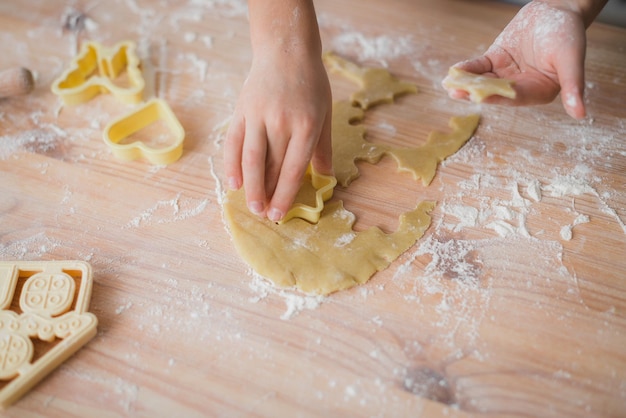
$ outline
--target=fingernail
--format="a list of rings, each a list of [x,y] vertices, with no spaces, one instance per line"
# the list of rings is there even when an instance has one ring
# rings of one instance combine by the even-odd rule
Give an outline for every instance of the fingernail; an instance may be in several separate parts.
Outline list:
[[[268,213],[268,219],[269,219],[274,222],[276,222],[280,221],[283,217],[283,213],[279,210],[275,208],[272,208]]]
[[[255,214],[259,215],[263,213],[264,207],[263,203],[259,201],[253,201],[248,204],[249,210]]]

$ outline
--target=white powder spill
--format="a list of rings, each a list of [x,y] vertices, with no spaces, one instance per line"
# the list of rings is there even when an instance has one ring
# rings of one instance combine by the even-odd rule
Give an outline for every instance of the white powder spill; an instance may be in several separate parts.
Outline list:
[[[281,315],[281,319],[288,320],[304,310],[312,310],[317,308],[325,301],[325,297],[320,295],[305,295],[294,290],[282,289],[278,289],[267,280],[253,271],[248,272],[253,277],[250,283],[250,287],[257,295],[249,300],[252,302],[257,303],[271,295],[279,297],[285,302],[286,308],[285,312]]]
[[[481,263],[478,259],[471,263],[468,258],[470,254],[476,249],[471,241],[461,240],[452,240],[444,241],[438,240],[431,235],[421,242],[414,256],[429,255],[431,260],[425,268],[424,273],[424,277],[436,277],[440,278],[444,275],[448,278],[468,284],[478,283],[480,270],[479,266]]]
[[[373,36],[367,36],[360,32],[354,31],[346,31],[334,38],[331,43],[330,48],[340,54],[346,55],[350,55],[356,52],[359,61],[373,61],[379,63],[380,65],[387,66],[388,61],[408,55],[414,51],[415,47],[412,37],[407,35],[403,36],[391,36],[387,35]]]
[[[55,239],[48,237],[45,233],[41,232],[29,237],[19,240],[0,243],[0,257],[7,259],[22,260],[35,259],[39,259],[48,253],[53,251],[64,244]]]
[[[579,214],[572,224],[563,226],[560,232],[561,238],[566,241],[570,241],[573,237],[573,233],[572,231],[575,226],[585,223],[589,223],[590,219],[587,215]]]
[[[13,156],[19,152],[31,152],[45,154],[53,152],[59,147],[62,136],[59,135],[58,129],[53,130],[47,129],[37,129],[33,130],[20,132],[10,135],[0,136],[0,160],[5,160]]]
[[[125,228],[135,228],[144,225],[149,225],[153,223],[163,224],[182,221],[199,215],[206,209],[209,203],[209,199],[198,199],[182,198],[182,193],[178,193],[173,199],[159,201],[126,224]]]
[[[537,202],[541,201],[542,197],[541,186],[540,182],[537,179],[533,179],[527,186],[526,191],[530,198],[536,202]]]

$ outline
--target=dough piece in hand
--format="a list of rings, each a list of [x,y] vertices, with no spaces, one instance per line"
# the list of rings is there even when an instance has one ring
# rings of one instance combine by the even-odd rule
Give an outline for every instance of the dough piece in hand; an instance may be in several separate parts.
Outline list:
[[[361,67],[356,64],[330,52],[324,54],[324,62],[333,70],[341,73],[359,85],[361,89],[351,96],[352,102],[357,104],[363,109],[367,109],[377,104],[393,102],[394,98],[399,95],[407,93],[417,93],[417,85],[399,80],[389,73],[386,69]]]
[[[512,99],[516,98],[516,93],[513,87],[514,81],[510,80],[485,76],[468,72],[455,67],[450,67],[448,74],[441,84],[447,89],[455,89],[469,92],[469,97],[472,102],[478,103],[482,102],[485,98],[495,95],[497,95]]]

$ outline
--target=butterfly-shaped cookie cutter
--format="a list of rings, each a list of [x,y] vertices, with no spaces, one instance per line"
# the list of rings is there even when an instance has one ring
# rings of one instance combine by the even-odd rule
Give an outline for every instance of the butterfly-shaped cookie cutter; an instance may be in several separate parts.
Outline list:
[[[90,100],[97,95],[103,93],[110,93],[123,102],[132,104],[141,102],[145,85],[145,81],[140,69],[140,60],[136,53],[136,45],[130,41],[123,41],[111,48],[106,48],[96,42],[87,42],[83,44],[80,52],[73,60],[67,70],[57,79],[53,83],[51,89],[53,93],[61,98],[66,105],[76,105]],[[122,86],[121,80],[117,80],[125,70],[127,78]]]

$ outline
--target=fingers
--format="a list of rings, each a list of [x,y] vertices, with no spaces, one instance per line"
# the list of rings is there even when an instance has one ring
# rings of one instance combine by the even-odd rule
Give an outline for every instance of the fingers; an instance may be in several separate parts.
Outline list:
[[[320,141],[320,130],[315,130],[310,127],[304,126],[299,129],[294,131],[287,147],[282,164],[274,192],[267,210],[267,216],[271,221],[278,222],[283,218],[293,203],[297,194],[301,187],[304,174],[308,165],[311,160],[314,149]]]
[[[227,132],[224,152],[225,174],[226,174],[228,187],[232,190],[240,189],[243,183],[241,158],[244,138],[245,134],[245,123],[243,118],[239,115],[235,114],[230,124]]]
[[[578,119],[585,117],[586,113],[583,97],[584,87],[584,76],[585,44],[586,40],[582,39],[577,43],[571,45],[562,52],[561,56],[557,57],[555,64],[558,79],[561,86],[561,99],[566,112],[572,117]]]
[[[481,74],[492,73],[493,69],[492,61],[490,60],[488,56],[484,55],[477,58],[460,62],[454,65],[455,67],[468,72],[477,74]]]
[[[267,135],[264,127],[257,125],[252,125],[245,128],[245,135],[241,155],[243,182],[248,207],[251,212],[260,216],[265,216],[267,197],[265,189],[265,175],[267,148]]]
[[[333,175],[332,158],[332,141],[331,137],[332,125],[332,112],[329,112],[325,118],[317,145],[314,150],[311,162],[317,173],[328,175]]]
[[[505,50],[493,45],[483,56],[456,64],[455,67],[465,71],[489,77],[505,78],[514,81],[513,88],[516,93],[515,98],[509,98],[497,95],[493,95],[485,98],[482,103],[489,104],[515,106],[523,106],[543,104],[551,102],[559,92],[559,85],[556,79],[532,67],[528,67],[521,71],[518,63]],[[449,88],[448,93],[451,98],[469,100],[470,96],[467,91]]]

